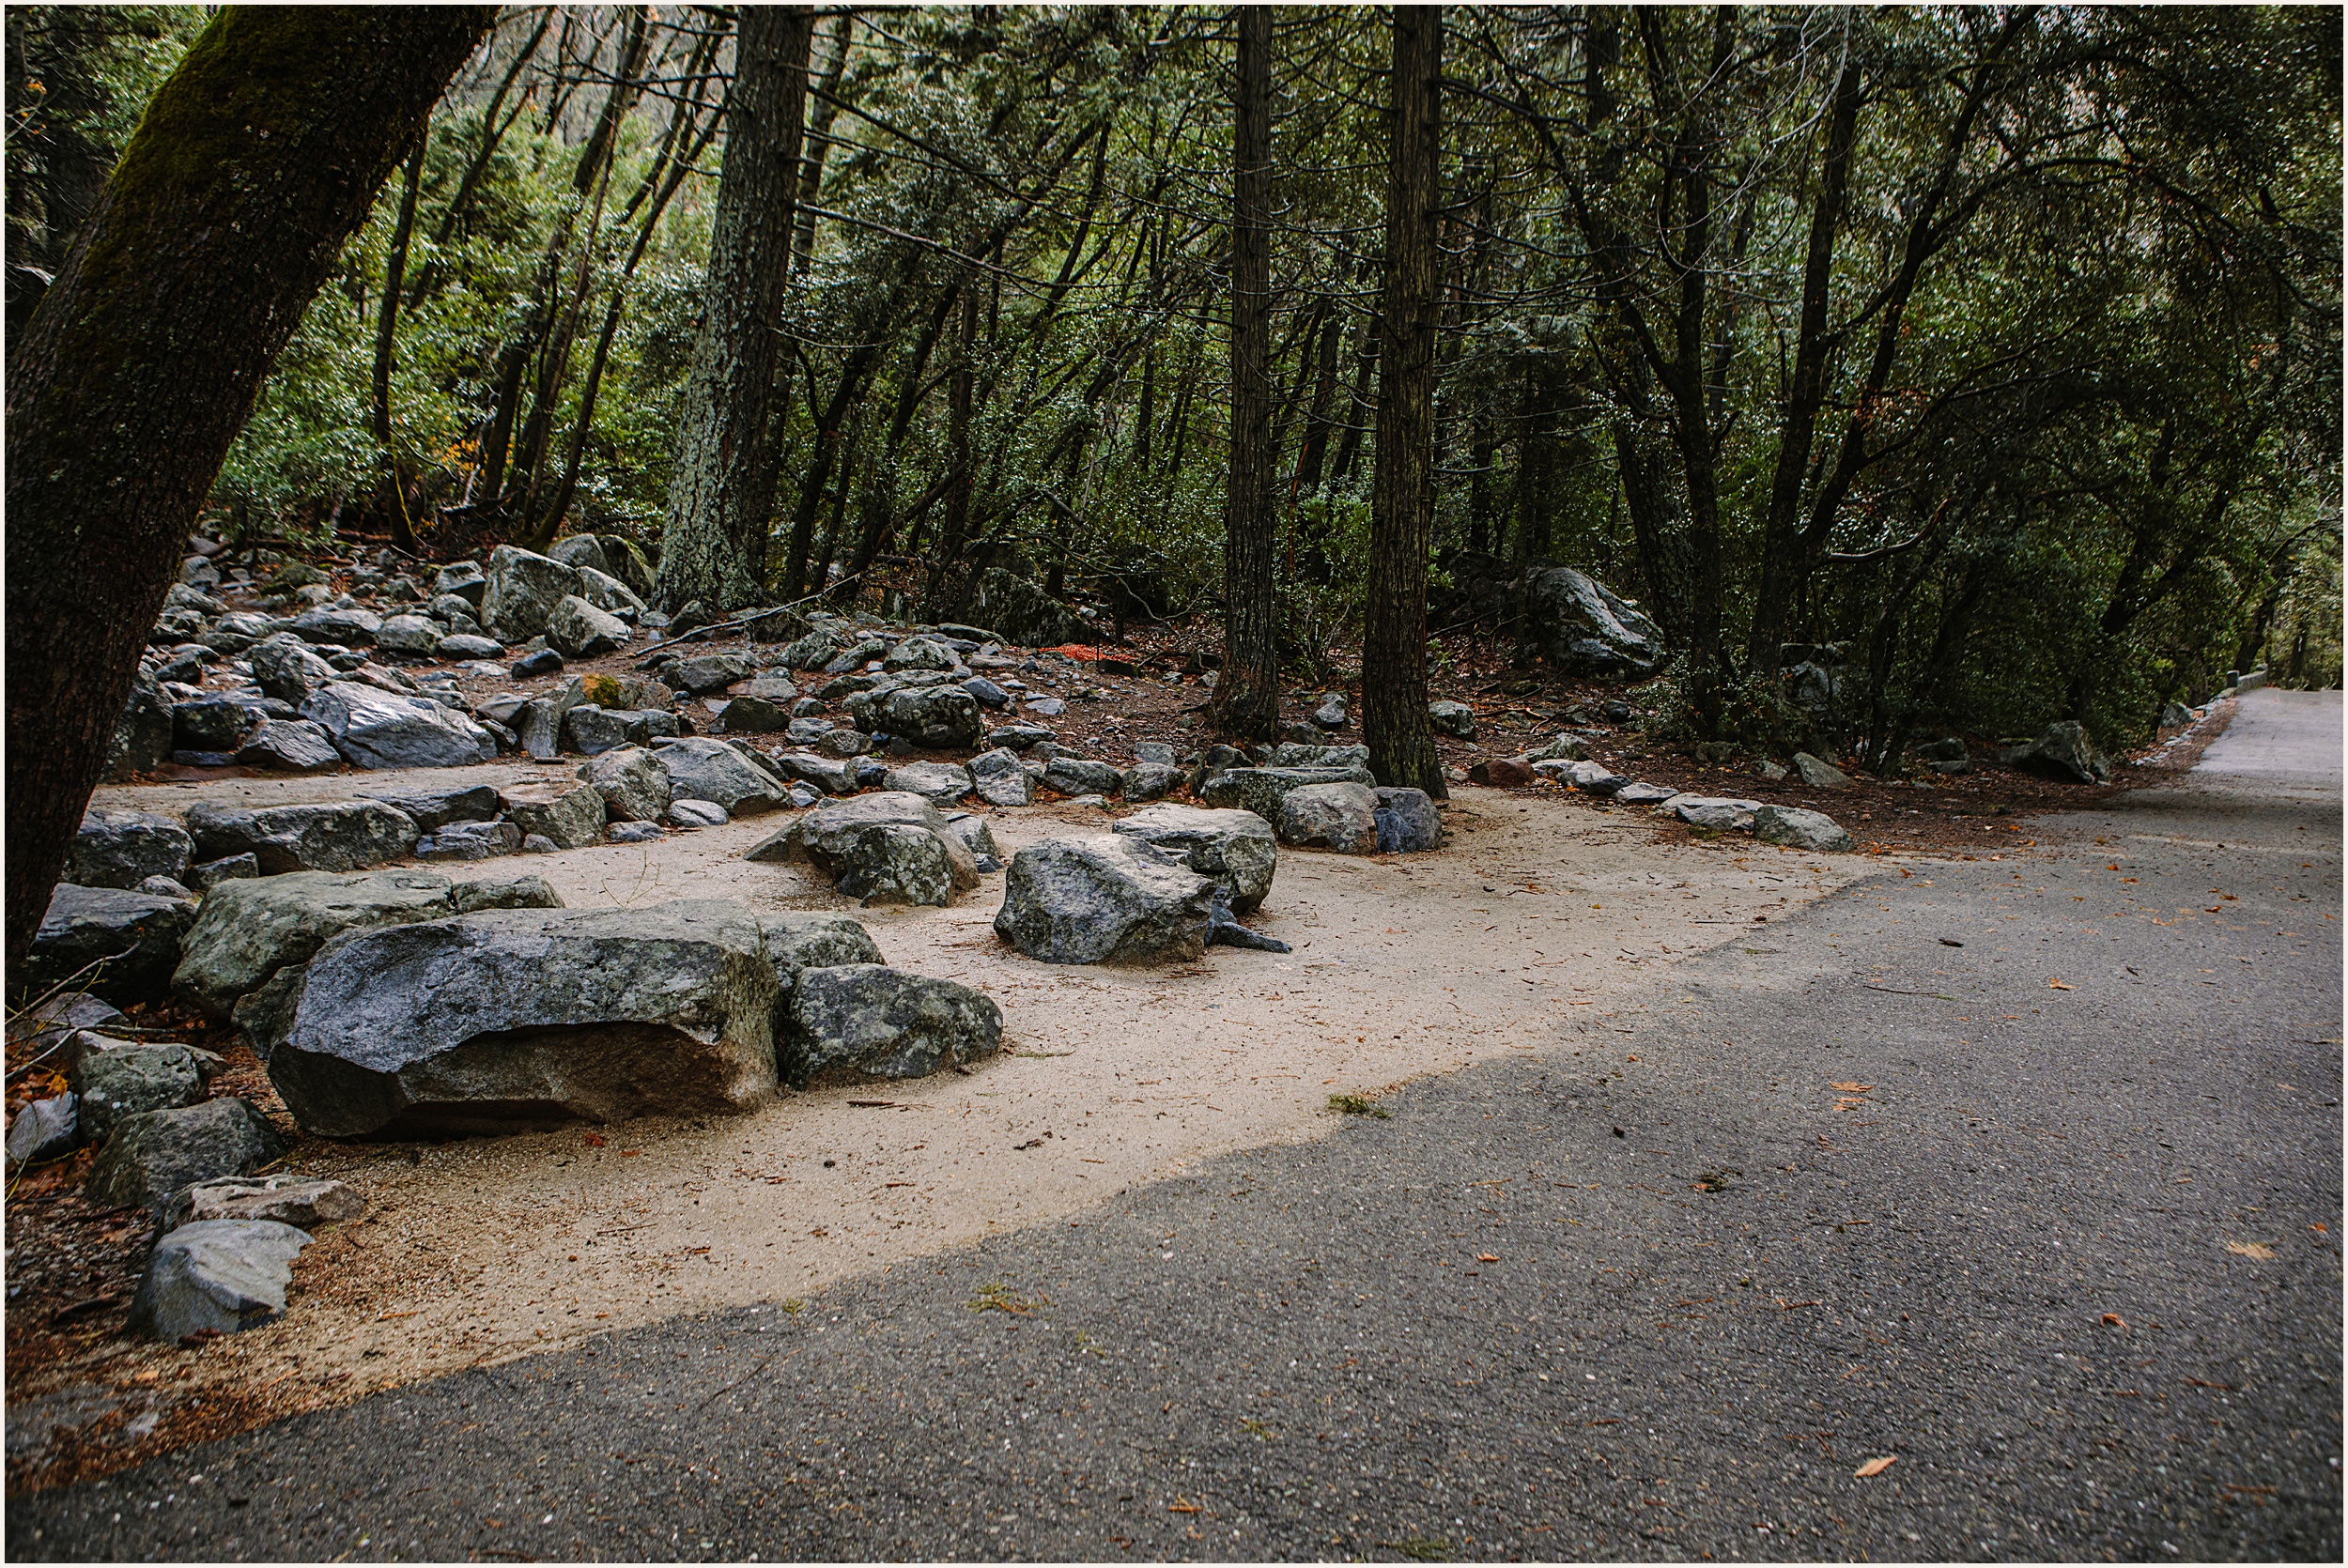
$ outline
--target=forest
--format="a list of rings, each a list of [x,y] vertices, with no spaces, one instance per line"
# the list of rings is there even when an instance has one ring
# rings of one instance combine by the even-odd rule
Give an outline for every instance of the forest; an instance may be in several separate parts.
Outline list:
[[[1889,775],[1927,733],[2021,734],[2071,716],[2113,746],[2148,735],[2164,699],[2199,700],[2254,665],[2308,686],[2340,680],[2340,49],[2333,12],[2286,8],[501,8],[331,262],[202,500],[202,527],[256,561],[359,538],[440,561],[585,532],[628,537],[659,565],[659,609],[831,601],[919,622],[968,621],[990,573],[1027,579],[1105,638],[1138,622],[1221,626],[1227,732],[1269,730],[1242,697],[1365,667],[1369,709],[1383,668],[1422,683],[1429,632],[1512,633],[1527,567],[1574,565],[1641,606],[1668,641],[1656,723],[1685,737],[1819,746]],[[8,323],[20,343],[110,170],[171,72],[233,13],[191,7],[26,7],[8,13]],[[1827,670],[1831,702],[1792,700],[1794,667]]]

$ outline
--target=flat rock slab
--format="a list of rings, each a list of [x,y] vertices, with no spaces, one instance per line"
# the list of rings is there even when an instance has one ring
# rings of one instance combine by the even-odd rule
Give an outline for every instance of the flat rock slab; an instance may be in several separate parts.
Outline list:
[[[360,800],[251,809],[199,804],[190,809],[187,820],[200,858],[206,862],[244,853],[254,854],[265,877],[299,871],[348,872],[410,856],[421,835],[419,824],[400,809],[378,800]]]
[[[776,1085],[772,1025],[780,987],[759,922],[743,904],[712,900],[589,911],[500,911],[349,933],[328,944],[313,960],[288,1035],[269,1059],[271,1080],[301,1126],[326,1136],[508,1130],[576,1118],[608,1121],[648,1113],[693,1113],[746,1108]]]
[[[686,737],[660,747],[653,756],[669,776],[672,797],[711,801],[724,808],[732,817],[775,810],[787,804],[787,794],[781,780],[757,766],[734,746],[708,737]]]
[[[204,1220],[172,1230],[158,1242],[130,1312],[129,1327],[171,1345],[198,1332],[234,1333],[267,1323],[284,1312],[293,1261],[313,1237],[300,1228],[274,1221]]]
[[[358,767],[375,769],[454,766],[494,760],[498,752],[495,739],[474,720],[428,698],[405,696],[354,682],[335,682],[314,692],[301,705],[301,716],[321,726],[341,756]]]
[[[1213,879],[1228,908],[1235,914],[1246,914],[1260,905],[1272,886],[1277,866],[1278,845],[1272,825],[1252,810],[1213,809],[1158,803],[1111,823],[1113,832],[1149,844],[1182,860],[1191,870]]]
[[[1707,797],[1682,793],[1672,797],[1656,808],[1691,825],[1720,831],[1750,831],[1764,803],[1747,799],[1722,797]]]
[[[365,1198],[356,1189],[339,1180],[274,1176],[263,1177],[196,1184],[175,1197],[162,1220],[167,1230],[192,1222],[213,1221],[273,1222],[308,1230],[359,1217],[367,1207]]]
[[[195,850],[193,838],[179,823],[168,818],[142,811],[92,807],[85,814],[69,852],[66,881],[81,886],[134,889],[147,877],[156,875],[184,879]]]
[[[226,1020],[239,999],[259,989],[283,968],[306,962],[325,942],[348,930],[439,917],[456,913],[449,878],[428,870],[395,870],[344,876],[315,872],[223,883],[207,896],[195,916],[172,984],[211,1017]]]

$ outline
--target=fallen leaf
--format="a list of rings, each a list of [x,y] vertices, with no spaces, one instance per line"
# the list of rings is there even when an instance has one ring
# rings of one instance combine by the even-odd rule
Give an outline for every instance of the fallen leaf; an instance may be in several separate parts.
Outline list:
[[[2266,1245],[2253,1242],[2230,1241],[2225,1245],[2228,1253],[2258,1260],[2272,1260],[2276,1255],[2272,1248]]]
[[[2075,989],[2071,986],[2057,979],[2050,978],[2048,982],[2048,988],[2067,991]]]
[[[1476,1260],[1480,1263],[1491,1263],[1501,1261],[1497,1255],[1487,1253],[1479,1253]]]
[[[595,1147],[601,1147],[606,1146],[606,1139],[600,1135],[593,1132],[583,1134],[582,1142],[585,1146]]]
[[[1882,1473],[1898,1461],[1896,1456],[1883,1456],[1868,1460],[1854,1471],[1854,1477],[1858,1479],[1865,1479],[1874,1477]]]
[[[1875,1084],[1851,1082],[1837,1082],[1830,1084],[1832,1089],[1846,1093],[1855,1094],[1867,1092],[1873,1088]]]
[[[2117,1313],[2108,1313],[2102,1314],[2101,1321],[2104,1325],[2124,1329],[2129,1326]]]

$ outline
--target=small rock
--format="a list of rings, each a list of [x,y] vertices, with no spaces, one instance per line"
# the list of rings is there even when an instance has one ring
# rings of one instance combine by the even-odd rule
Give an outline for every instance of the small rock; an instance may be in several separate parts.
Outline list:
[[[1829,817],[1816,811],[1765,804],[1754,813],[1753,824],[1755,837],[1759,841],[1826,853],[1850,852],[1857,847],[1851,835]]]
[[[606,841],[616,844],[638,844],[657,842],[666,836],[657,822],[615,822],[609,824],[605,831]]]
[[[1441,844],[1442,825],[1435,803],[1425,792],[1413,788],[1383,786],[1375,788],[1377,847],[1380,853],[1420,853],[1433,851]]]
[[[1169,761],[1144,761],[1124,771],[1121,776],[1121,791],[1127,802],[1137,804],[1161,800],[1182,783],[1184,774]]]
[[[234,760],[238,765],[285,772],[314,773],[340,767],[344,760],[328,730],[322,725],[304,719],[270,719],[256,727],[236,750]]]
[[[912,762],[889,768],[884,781],[884,789],[920,795],[940,807],[947,807],[973,789],[972,773],[959,764],[933,762]]]
[[[1781,781],[1788,776],[1788,770],[1785,766],[1769,759],[1763,759],[1759,763],[1756,770],[1758,776],[1767,781],[1773,782]]]
[[[1530,783],[1535,776],[1528,761],[1524,758],[1485,759],[1473,764],[1469,770],[1469,781],[1475,784],[1502,788],[1519,787]]]
[[[454,595],[477,607],[481,605],[487,590],[487,578],[479,562],[461,561],[440,568],[433,585],[434,595]]]
[[[495,636],[508,643],[522,642],[548,633],[559,604],[579,593],[584,583],[576,570],[546,557],[510,546],[499,546],[492,553],[486,568],[487,583],[479,620]]]
[[[338,1180],[279,1175],[249,1179],[201,1183],[176,1196],[161,1221],[166,1230],[189,1223],[221,1221],[270,1222],[308,1230],[359,1217],[368,1205],[357,1189]]]
[[[700,827],[724,826],[731,819],[724,807],[713,802],[689,798],[677,798],[669,802],[668,814],[671,821],[680,826]]]
[[[515,661],[510,667],[510,674],[517,680],[560,672],[565,667],[562,655],[550,648],[545,648]]]
[[[1057,717],[1064,715],[1067,707],[1063,699],[1056,698],[1028,699],[1023,706],[1028,715],[1041,717]]]
[[[256,700],[242,698],[210,697],[176,704],[173,710],[173,742],[175,749],[233,754],[242,743],[244,737],[269,715]]]
[[[1042,726],[1020,724],[998,726],[985,737],[990,746],[1024,754],[1037,745],[1055,741],[1055,731]]]
[[[1436,733],[1473,742],[1476,733],[1474,710],[1464,702],[1445,699],[1430,702],[1428,711],[1430,725]]]
[[[1369,786],[1375,782],[1367,766],[1357,762],[1342,767],[1226,767],[1208,773],[1196,788],[1202,804],[1212,807],[1250,809],[1276,827],[1282,813],[1281,801],[1292,790],[1315,785],[1350,782]],[[1216,752],[1209,751],[1210,766]]]
[[[909,974],[873,962],[801,968],[789,996],[781,1072],[787,1082],[800,1087],[819,1079],[909,1079],[979,1060],[1000,1049],[1001,1008],[984,993],[954,982]]]
[[[363,785],[356,792],[364,799],[378,801],[404,812],[422,831],[432,832],[456,822],[487,822],[496,819],[502,807],[497,788],[487,784],[414,787]]]
[[[69,852],[65,881],[87,887],[133,888],[149,876],[181,877],[187,872],[194,850],[193,839],[179,823],[164,817],[140,811],[92,807],[85,814]]]
[[[1628,805],[1656,805],[1672,799],[1680,792],[1671,787],[1641,781],[1629,784],[1616,791],[1614,797],[1617,802]]]
[[[1122,787],[1123,776],[1120,770],[1106,763],[1068,756],[1057,756],[1046,764],[1043,780],[1045,786],[1066,795],[1074,796],[1089,793],[1110,794]]]
[[[913,669],[950,670],[958,662],[952,651],[934,639],[922,637],[907,638],[888,651],[882,661],[884,669],[892,672]]]
[[[1587,748],[1583,741],[1570,733],[1562,731],[1525,753],[1522,760],[1527,762],[1556,760],[1568,761],[1587,760]]]
[[[189,1184],[245,1174],[285,1153],[284,1141],[247,1100],[227,1097],[180,1108],[148,1112],[121,1118],[92,1166],[85,1200],[97,1207],[136,1206],[154,1212]]]
[[[973,756],[968,765],[972,787],[982,801],[995,807],[1024,807],[1030,803],[1032,796],[1030,780],[1015,755],[1009,748],[998,747]]]
[[[81,1120],[90,1142],[103,1142],[121,1119],[143,1113],[188,1106],[202,1098],[204,1076],[191,1049],[183,1044],[135,1044],[124,1042],[97,1050],[85,1050],[77,1056],[70,1078],[80,1099]]]
[[[27,1103],[8,1125],[6,1141],[7,1159],[20,1166],[51,1161],[71,1153],[81,1143],[76,1095],[70,1092]]]
[[[670,777],[672,797],[712,802],[733,816],[744,816],[780,808],[788,799],[781,779],[721,741],[703,737],[687,737],[662,747],[653,755]]]
[[[211,860],[190,869],[189,880],[198,893],[209,892],[213,887],[224,881],[257,878],[261,875],[257,856],[251,852]]]
[[[606,822],[656,823],[668,812],[672,799],[671,776],[653,753],[640,746],[627,746],[597,755],[580,768],[579,776],[604,798]]]
[[[751,695],[743,695],[727,701],[719,717],[721,729],[727,733],[772,733],[788,731],[794,722],[786,708],[765,699]]]
[[[1323,730],[1334,730],[1345,728],[1350,721],[1348,705],[1344,694],[1333,691],[1325,694],[1323,700],[1312,715],[1312,722]]]
[[[981,676],[975,675],[962,682],[962,688],[967,692],[983,707],[999,710],[1007,708],[1011,700],[1010,694],[996,683]]]
[[[1691,825],[1720,831],[1744,831],[1752,828],[1763,803],[1745,799],[1701,796],[1681,792],[1658,807]]]
[[[157,1244],[131,1309],[128,1327],[173,1345],[200,1332],[233,1333],[266,1324],[283,1313],[294,1258],[313,1239],[304,1230],[275,1222],[218,1220],[194,1222],[168,1232]]]
[[[415,614],[399,614],[385,619],[377,632],[376,646],[387,652],[425,655],[432,654],[442,635],[438,626],[427,617]]]
[[[61,882],[55,885],[28,952],[9,977],[11,986],[36,995],[78,975],[81,988],[119,1006],[158,999],[167,992],[181,939],[194,918],[195,907],[185,900],[113,888],[89,888]]]
[[[1793,759],[1793,764],[1803,784],[1814,789],[1838,791],[1851,788],[1851,781],[1848,776],[1824,760],[1806,752],[1797,752]]]
[[[632,635],[629,627],[616,616],[575,593],[560,598],[551,612],[544,632],[549,647],[566,658],[593,658],[624,647]]]
[[[2036,742],[2009,752],[2003,760],[2004,765],[2063,781],[2094,784],[2107,782],[2110,776],[2110,764],[2078,721],[2062,721],[2051,726]]]
[[[562,909],[564,902],[542,878],[534,875],[523,874],[482,879],[459,884],[452,890],[455,913],[462,915],[487,910],[535,909]]]

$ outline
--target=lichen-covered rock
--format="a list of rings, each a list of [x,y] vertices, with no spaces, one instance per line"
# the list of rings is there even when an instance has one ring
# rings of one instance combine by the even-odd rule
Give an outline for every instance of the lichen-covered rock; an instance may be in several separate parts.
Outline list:
[[[583,581],[574,568],[511,546],[500,546],[493,551],[487,567],[481,621],[493,636],[509,644],[523,642],[545,634],[557,605],[566,596],[578,594]]]
[[[1476,733],[1475,715],[1471,707],[1462,702],[1445,699],[1430,702],[1428,710],[1430,726],[1436,733],[1473,742]]]
[[[562,899],[544,879],[533,874],[515,874],[486,877],[458,884],[452,890],[456,913],[462,915],[487,910],[519,909],[558,909],[565,907]]]
[[[1798,751],[1793,758],[1794,769],[1804,785],[1815,789],[1832,791],[1847,790],[1853,786],[1850,778],[1832,764],[1810,753]]]
[[[455,912],[450,881],[438,873],[421,870],[394,870],[348,876],[305,872],[219,884],[204,899],[181,945],[171,986],[214,1020],[229,1020],[239,1001],[267,984],[281,969],[302,964],[330,938],[350,930],[442,916]]]
[[[502,1130],[573,1118],[607,1120],[657,1112],[687,1114],[748,1107],[775,1086],[773,1023],[780,986],[759,922],[743,904],[711,900],[588,911],[500,911],[349,933],[330,943],[310,961],[309,979],[290,1032],[270,1059],[270,1076],[296,1119],[312,1131],[330,1136]]]
[[[113,888],[91,888],[62,882],[55,886],[27,953],[9,978],[16,993],[37,995],[81,974],[77,986],[120,1007],[158,999],[166,993],[183,933],[188,930],[196,910],[188,900]]]
[[[157,1244],[130,1310],[128,1327],[171,1345],[199,1332],[234,1333],[267,1323],[284,1312],[293,1260],[313,1237],[294,1225],[270,1221],[211,1220],[186,1224],[167,1233]]]
[[[1092,793],[1108,794],[1117,792],[1122,787],[1123,776],[1120,770],[1107,763],[1071,756],[1054,756],[1045,764],[1043,781],[1045,787],[1070,796]]]
[[[999,935],[1024,955],[1057,963],[1150,962],[1196,960],[1205,946],[1215,882],[1134,838],[1111,834],[1092,838],[1046,839],[1017,851],[1009,867],[1003,901],[993,925]]]
[[[191,807],[187,819],[198,857],[208,861],[248,853],[255,854],[265,876],[297,871],[350,871],[410,855],[421,834],[415,822],[404,812],[379,800],[360,800],[253,809],[203,804]]]
[[[429,699],[389,692],[357,682],[338,681],[320,687],[302,703],[301,715],[320,725],[345,759],[362,768],[446,767],[494,760],[498,752],[494,738],[472,718]]]
[[[69,852],[66,881],[86,887],[134,888],[150,875],[184,879],[195,850],[193,838],[180,824],[165,817],[133,810],[92,807],[86,812]]]
[[[2078,721],[2064,721],[2051,725],[2037,741],[2006,753],[2003,765],[2066,782],[2095,784],[2109,781],[2111,765]]]
[[[78,1148],[82,1142],[77,1096],[70,1092],[27,1102],[8,1124],[6,1139],[7,1160],[19,1166],[62,1158]]]
[[[1691,825],[1717,831],[1737,831],[1751,830],[1763,803],[1747,799],[1701,796],[1680,792],[1659,805],[1656,810],[1672,815]]]
[[[916,746],[930,749],[958,749],[978,746],[983,731],[979,704],[971,695],[955,684],[891,689],[863,712],[867,716],[856,718],[858,730],[902,737]]]
[[[85,1201],[98,1207],[134,1206],[155,1212],[188,1185],[247,1173],[285,1153],[285,1142],[254,1106],[242,1099],[225,1098],[179,1108],[148,1112],[121,1118],[93,1164],[85,1193]]]
[[[545,633],[548,644],[567,658],[595,657],[624,646],[632,634],[625,622],[576,593],[564,595],[552,608]]]
[[[850,964],[881,964],[885,959],[863,925],[845,915],[815,912],[778,912],[760,915],[766,955],[775,967],[780,982],[789,987],[801,970]]]
[[[835,882],[842,894],[873,902],[901,902],[945,907],[957,893],[979,885],[976,858],[960,838],[949,830],[945,818],[928,799],[904,792],[881,792],[827,804],[811,810],[798,825],[796,852]]]
[[[890,767],[886,775],[885,789],[917,794],[940,807],[949,806],[972,789],[972,776],[967,769],[954,763],[913,762]]]
[[[1753,828],[1757,840],[1823,853],[1847,853],[1857,848],[1852,836],[1831,818],[1814,810],[1766,804],[1753,813]]]
[[[671,776],[653,753],[639,746],[627,746],[597,755],[579,770],[579,776],[604,799],[606,821],[620,822],[657,822],[668,810],[672,798]]]
[[[1381,787],[1374,791],[1376,805],[1374,809],[1379,853],[1421,853],[1434,850],[1441,845],[1442,823],[1434,801],[1425,792],[1411,787]]]
[[[202,1098],[205,1075],[193,1052],[184,1044],[139,1044],[109,1041],[104,1049],[84,1049],[75,1057],[70,1079],[80,1099],[80,1119],[89,1141],[104,1142],[118,1122],[131,1115],[188,1105]]]
[[[427,655],[432,653],[442,634],[438,626],[427,617],[410,612],[386,617],[377,632],[376,646],[390,653]]]
[[[796,1086],[824,1078],[868,1079],[914,1079],[990,1055],[1000,1047],[1002,1018],[999,1007],[984,993],[954,982],[913,975],[873,962],[802,969],[785,1005],[788,1027],[783,1045],[782,1074]]]
[[[1112,832],[1145,842],[1178,858],[1192,870],[1213,880],[1229,911],[1244,915],[1260,905],[1272,886],[1277,865],[1277,841],[1272,825],[1255,812],[1243,809],[1210,809],[1161,803],[1112,822]]]
[[[854,758],[836,758],[806,752],[781,752],[771,761],[785,777],[803,781],[828,794],[844,796],[856,793],[859,788],[858,766]]]
[[[1050,597],[1036,584],[995,566],[981,573],[974,585],[972,613],[998,631],[1004,640],[1028,647],[1055,646],[1072,641],[1083,628],[1081,622],[1067,606]]]
[[[1377,795],[1370,787],[1351,782],[1306,786],[1289,792],[1283,799],[1278,836],[1283,844],[1331,850],[1342,853],[1372,853],[1378,851]]]
[[[1550,567],[1529,572],[1520,587],[1523,630],[1555,668],[1569,673],[1606,676],[1644,676],[1660,668],[1665,653],[1661,630],[1642,612],[1587,575],[1571,567]]]
[[[344,761],[326,728],[311,720],[267,718],[247,736],[233,754],[236,764],[279,772],[316,773],[341,767]]]
[[[1010,749],[999,746],[975,755],[967,765],[974,790],[981,800],[992,806],[1013,807],[1029,805],[1032,797],[1032,785],[1017,756]]]
[[[1213,807],[1247,809],[1277,827],[1286,795],[1295,789],[1338,782],[1372,786],[1376,781],[1366,765],[1357,764],[1342,767],[1230,767],[1208,774],[1197,788],[1202,803]]]
[[[670,777],[672,797],[712,801],[734,817],[779,809],[789,799],[780,780],[753,763],[737,749],[711,737],[687,737],[660,748],[654,757]]]
[[[525,837],[533,834],[545,837],[559,849],[580,848],[601,842],[606,820],[605,798],[594,785],[584,783],[570,787],[552,783],[515,786],[500,792],[506,817]]]

